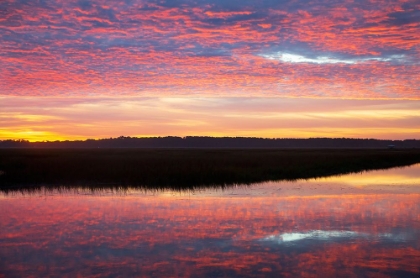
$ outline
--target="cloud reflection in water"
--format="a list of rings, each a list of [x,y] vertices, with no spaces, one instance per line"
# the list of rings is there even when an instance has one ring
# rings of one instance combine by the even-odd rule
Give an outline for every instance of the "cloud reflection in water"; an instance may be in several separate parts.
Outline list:
[[[322,180],[316,181],[319,187],[325,182],[325,186],[338,188],[334,192],[347,192],[323,194],[309,190],[303,195],[296,195],[298,190],[290,190],[288,196],[271,194],[278,191],[279,184],[268,184],[256,185],[245,194],[234,194],[246,189],[229,190],[222,192],[213,191],[195,195],[150,194],[131,192],[121,195],[90,192],[60,193],[24,195],[15,194],[0,196],[0,274],[13,277],[38,276],[93,276],[99,274],[106,276],[159,276],[208,277],[223,276],[234,277],[323,276],[327,277],[367,275],[417,277],[420,273],[420,195],[413,185],[397,193],[359,189],[357,193],[341,190],[347,176],[342,176],[337,186]]]
[[[294,242],[305,240],[328,241],[346,240],[357,239],[375,240],[396,241],[405,241],[409,236],[405,234],[397,234],[387,233],[371,234],[362,232],[346,231],[322,230],[313,230],[306,232],[301,232],[285,233],[277,235],[270,235],[263,238],[259,241],[267,242],[271,242],[279,244],[285,243]]]

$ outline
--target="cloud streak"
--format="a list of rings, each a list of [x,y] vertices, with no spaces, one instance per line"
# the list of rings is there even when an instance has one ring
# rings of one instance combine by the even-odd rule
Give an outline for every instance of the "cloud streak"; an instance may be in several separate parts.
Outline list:
[[[285,63],[301,63],[324,64],[354,64],[368,62],[377,61],[382,62],[403,61],[405,55],[393,55],[389,57],[372,57],[362,58],[364,57],[356,58],[337,58],[325,56],[317,56],[313,58],[300,55],[299,54],[285,53],[277,52],[279,53],[261,55],[263,57],[272,60],[278,60]]]

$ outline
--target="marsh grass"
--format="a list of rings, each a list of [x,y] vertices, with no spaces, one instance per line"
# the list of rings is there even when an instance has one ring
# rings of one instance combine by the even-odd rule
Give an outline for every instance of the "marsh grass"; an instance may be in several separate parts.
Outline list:
[[[320,150],[258,149],[87,149],[0,149],[0,181],[0,190],[12,190],[22,188],[45,186],[57,186],[70,187],[76,184],[92,188],[120,188],[138,186],[143,188],[172,189],[177,190],[237,184],[245,184],[273,180],[288,180],[305,179],[377,169],[405,166],[420,162],[420,150],[360,150],[326,149]]]

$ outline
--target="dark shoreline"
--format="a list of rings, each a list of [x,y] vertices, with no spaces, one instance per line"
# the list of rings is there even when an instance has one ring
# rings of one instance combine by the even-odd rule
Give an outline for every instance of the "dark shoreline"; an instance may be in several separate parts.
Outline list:
[[[248,184],[265,181],[306,179],[396,167],[408,166],[420,162],[420,149],[414,149],[241,149],[113,149],[0,149],[0,171],[4,171],[0,178],[0,191],[9,191],[43,187],[71,187],[75,185],[95,189],[139,187],[143,188],[184,190],[208,187],[223,187],[235,184]]]
[[[245,137],[223,137],[193,136],[179,137],[175,136],[157,137],[146,137],[142,138],[121,136],[117,138],[111,138],[76,140],[31,142],[23,140],[0,140],[0,148],[80,148],[84,149],[95,148],[131,148],[154,149],[169,149],[173,148],[184,149],[198,149],[202,148],[213,149],[331,149],[384,149],[390,146],[394,146],[400,149],[420,148],[420,140],[412,139],[396,140],[350,138],[267,138]]]

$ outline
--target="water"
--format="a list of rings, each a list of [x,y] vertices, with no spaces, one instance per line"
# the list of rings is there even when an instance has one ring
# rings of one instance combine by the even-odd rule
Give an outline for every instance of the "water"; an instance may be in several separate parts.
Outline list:
[[[29,193],[0,193],[0,276],[13,277],[46,276],[73,277],[100,276],[123,277],[137,276],[186,277],[277,277],[316,276],[333,277],[341,276],[352,277],[420,277],[420,164],[414,166],[313,180],[292,182],[270,182],[247,186],[239,186],[223,190],[212,189],[188,192],[131,190],[121,191],[92,191],[80,189],[62,190],[45,190]]]

